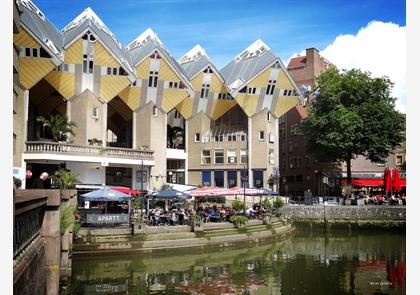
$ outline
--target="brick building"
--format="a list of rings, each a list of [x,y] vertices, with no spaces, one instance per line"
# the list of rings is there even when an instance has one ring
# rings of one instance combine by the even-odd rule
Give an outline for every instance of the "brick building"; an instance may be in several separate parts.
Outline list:
[[[340,182],[346,181],[346,163],[321,163],[316,160],[311,158],[305,147],[305,140],[304,136],[298,135],[294,135],[292,131],[307,115],[307,108],[314,97],[309,95],[307,91],[316,88],[316,78],[327,69],[335,66],[319,54],[318,50],[314,48],[307,48],[305,56],[299,56],[291,59],[287,68],[290,75],[305,96],[303,104],[298,105],[291,109],[286,114],[279,118],[279,157],[281,180],[280,193],[293,196],[303,196],[304,191],[310,190],[315,195],[336,195],[340,193]],[[405,179],[405,141],[401,146],[395,149],[394,153],[390,154],[385,164],[377,164],[372,162],[361,156],[352,161],[352,178],[356,180],[362,190],[365,185],[379,182],[377,180],[383,179],[383,175],[385,166],[393,168],[398,167],[401,172],[401,176]]]

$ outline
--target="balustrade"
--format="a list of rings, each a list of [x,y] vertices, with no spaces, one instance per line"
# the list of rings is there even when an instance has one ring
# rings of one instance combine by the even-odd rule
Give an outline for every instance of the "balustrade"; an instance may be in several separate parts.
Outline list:
[[[116,157],[138,159],[153,159],[153,151],[147,151],[125,148],[105,147],[85,145],[79,145],[63,143],[49,142],[26,142],[26,152],[31,153],[37,153],[48,152],[61,154],[62,153],[84,154],[105,157]]]

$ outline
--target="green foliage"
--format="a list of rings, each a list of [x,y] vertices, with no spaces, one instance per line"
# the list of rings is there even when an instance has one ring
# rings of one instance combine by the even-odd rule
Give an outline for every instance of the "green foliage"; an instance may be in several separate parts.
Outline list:
[[[67,207],[67,208],[61,211],[60,222],[60,231],[61,235],[63,235],[68,227],[73,223],[73,215],[75,211],[75,209],[71,207]]]
[[[270,200],[266,197],[262,202],[262,207],[266,209],[271,207],[272,205]]]
[[[62,189],[74,189],[76,184],[81,183],[79,174],[71,171],[68,171],[64,169],[60,169],[58,173],[58,175],[54,175],[52,178],[55,184],[59,186]]]
[[[372,78],[370,73],[355,69],[342,73],[335,69],[329,69],[318,77],[319,93],[310,108],[308,115],[295,131],[299,134],[305,134],[309,151],[315,158],[323,162],[349,162],[357,156],[362,155],[376,163],[383,163],[391,151],[405,140],[405,119],[404,115],[395,110],[395,98],[390,95],[393,84],[387,77],[377,78]],[[347,180],[351,180],[351,171],[349,167]]]
[[[275,215],[275,216],[279,218],[280,217],[282,216],[282,212],[280,210],[276,210]]]
[[[13,176],[13,182],[16,188],[16,189],[20,189],[22,184],[22,183],[21,179],[17,178]]]
[[[193,222],[203,222],[203,218],[199,215],[194,215],[191,217]]]
[[[278,197],[274,200],[273,206],[276,208],[280,208],[284,206],[284,202],[282,198]]]
[[[74,127],[77,127],[76,123],[72,121],[68,121],[68,117],[66,115],[64,116],[63,116],[59,114],[55,115],[50,115],[48,119],[42,116],[38,116],[36,121],[42,123],[44,129],[46,127],[50,129],[53,137],[53,140],[57,142],[62,139],[63,135],[67,133],[68,133],[74,136],[75,134],[73,130]]]
[[[236,199],[232,201],[232,208],[238,211],[241,210],[245,209],[244,208],[244,202],[241,201],[236,198],[234,198]]]
[[[234,215],[232,216],[231,216],[229,220],[231,221],[229,222],[236,223],[245,224],[248,220],[249,219],[245,216],[241,215]]]
[[[265,212],[261,214],[263,215],[261,216],[266,217],[274,217],[274,214],[271,212]]]
[[[79,231],[80,231],[81,225],[78,221],[77,223],[74,223],[73,231],[73,235],[78,235]]]

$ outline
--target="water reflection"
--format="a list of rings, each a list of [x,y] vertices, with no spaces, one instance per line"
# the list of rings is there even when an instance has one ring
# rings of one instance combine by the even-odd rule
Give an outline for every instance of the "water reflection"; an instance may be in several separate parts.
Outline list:
[[[190,251],[174,255],[164,254],[145,254],[134,256],[80,259],[73,259],[72,294],[287,294],[405,294],[405,234],[354,234],[350,236],[337,234],[330,236],[302,233],[298,233],[286,240],[240,248],[211,251]]]

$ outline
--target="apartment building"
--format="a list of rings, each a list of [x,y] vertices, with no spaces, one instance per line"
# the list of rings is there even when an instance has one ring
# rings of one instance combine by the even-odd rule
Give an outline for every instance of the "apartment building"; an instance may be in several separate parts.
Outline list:
[[[102,184],[156,190],[166,183],[172,183],[226,187],[239,185],[244,178],[251,186],[266,187],[269,176],[278,168],[278,118],[299,102],[303,97],[281,61],[262,40],[257,40],[219,71],[199,44],[177,61],[154,32],[149,28],[124,47],[96,14],[89,7],[60,31],[48,19],[30,0],[17,0],[16,4],[21,14],[20,29],[13,35],[19,67],[14,89],[21,87],[15,96],[19,111],[15,116],[14,127],[15,156],[14,176],[23,179],[25,187],[30,187],[31,181],[43,171],[53,173],[61,167],[79,173],[84,184]],[[51,115],[61,115],[76,123],[74,135],[62,134],[58,141],[51,140],[51,132],[36,119],[42,116],[47,118]]]

